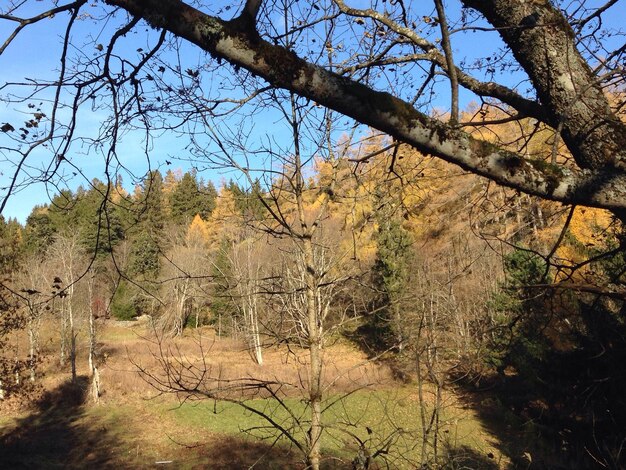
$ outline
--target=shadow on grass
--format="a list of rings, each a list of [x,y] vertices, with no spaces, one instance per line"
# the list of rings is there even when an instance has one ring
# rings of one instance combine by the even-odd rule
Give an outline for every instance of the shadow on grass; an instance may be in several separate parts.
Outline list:
[[[112,417],[105,411],[107,418],[103,420],[89,411],[86,402],[88,398],[89,382],[87,377],[79,377],[75,383],[68,381],[43,396],[40,400],[33,404],[32,413],[4,429],[0,429],[0,469],[124,469],[208,469],[212,470],[250,468],[257,470],[290,469],[303,468],[301,454],[283,445],[271,445],[266,442],[254,441],[236,436],[216,435],[209,439],[190,445],[167,445],[159,447],[158,443],[141,441],[142,430],[136,427],[137,416]],[[321,466],[325,470],[344,468],[331,463]],[[130,442],[140,446],[135,456],[134,450],[129,454]],[[164,424],[163,432],[168,431]]]
[[[233,435],[215,434],[190,445],[156,447],[154,442],[142,442],[137,454],[128,452],[129,444],[141,437],[142,429],[134,424],[142,417],[125,415],[124,411],[116,418],[100,419],[86,408],[88,381],[87,377],[79,377],[75,383],[68,381],[51,391],[33,405],[33,411],[27,416],[16,421],[14,425],[0,431],[0,469],[127,469],[140,468],[214,470],[252,468],[256,470],[303,469],[302,456],[298,451],[282,444],[272,446],[269,441],[254,441]],[[467,446],[447,450],[453,468],[496,470],[498,466],[490,456],[481,455]],[[353,469],[349,453],[326,453],[321,468],[325,470]],[[367,470],[392,469],[382,461],[375,460]],[[167,425],[164,421],[162,430],[167,431]]]
[[[465,402],[476,411],[481,422],[498,439],[493,443],[510,461],[509,470],[547,469],[556,470],[592,468],[578,452],[566,447],[566,442],[558,432],[565,427],[564,423],[551,422],[549,405],[544,398],[538,397],[529,392],[529,385],[518,376],[492,378],[487,390],[481,391],[469,390],[465,397]]]
[[[235,436],[221,436],[216,441],[203,446],[197,450],[197,457],[189,461],[179,463],[185,464],[185,468],[190,468],[194,470],[208,469],[213,470],[221,470],[245,468],[252,468],[256,470],[293,469],[303,468],[305,465],[298,465],[299,456],[296,452],[282,446],[271,446],[266,443],[242,439]]]
[[[586,419],[585,412],[593,417],[592,411],[568,402],[569,397],[564,393],[556,397],[541,394],[532,389],[524,378],[515,376],[493,378],[489,389],[481,392],[468,390],[464,401],[476,411],[483,424],[498,439],[494,444],[501,453],[509,458],[511,463],[508,468],[526,470],[530,469],[571,470],[594,468],[606,468],[615,470],[624,468],[619,459],[602,461],[592,454],[603,445],[615,436],[621,439],[625,428],[618,423],[614,423],[615,428],[608,431],[599,424],[595,425]],[[614,449],[607,445],[607,456]]]
[[[462,446],[451,449],[447,449],[447,465],[443,468],[458,469],[487,470],[499,470],[499,464],[493,459],[495,458],[492,454],[484,455],[473,449],[467,446]]]
[[[19,419],[13,427],[0,431],[0,466],[4,468],[17,469],[94,468],[103,469],[115,467],[110,453],[117,443],[107,432],[106,428],[89,426],[84,421],[84,406],[88,389],[88,377],[78,377],[76,382],[67,381],[52,391],[46,392],[42,398],[34,404],[34,408],[31,414],[24,418]]]

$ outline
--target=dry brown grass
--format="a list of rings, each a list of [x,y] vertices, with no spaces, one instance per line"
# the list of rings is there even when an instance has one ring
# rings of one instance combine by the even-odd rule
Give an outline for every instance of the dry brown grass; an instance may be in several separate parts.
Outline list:
[[[99,325],[98,361],[102,385],[102,401],[106,403],[123,403],[154,396],[157,392],[139,372],[140,368],[152,375],[158,376],[163,374],[163,361],[175,361],[183,357],[185,364],[192,365],[200,370],[206,369],[210,377],[226,382],[241,379],[249,379],[287,384],[283,389],[286,394],[296,396],[305,390],[307,381],[308,352],[304,349],[292,346],[270,346],[263,350],[263,365],[257,365],[243,341],[225,337],[219,338],[212,328],[207,327],[196,330],[187,330],[183,337],[174,338],[160,337],[145,323],[108,321]],[[338,342],[329,346],[324,353],[323,383],[328,385],[326,392],[330,394],[343,393],[366,387],[384,387],[393,385],[392,375],[385,365],[373,363],[357,348],[345,343]],[[58,324],[50,319],[43,323],[40,335],[41,360],[37,381],[40,391],[53,390],[69,378],[69,364],[60,365],[59,360]],[[84,331],[80,331],[77,340],[77,374],[84,376],[89,376],[87,359],[88,353],[87,338]],[[28,339],[24,331],[12,338],[12,343],[25,358],[28,350]],[[20,403],[6,401],[0,404],[5,413],[12,408],[20,407]],[[31,402],[38,397],[30,394],[25,398]]]
[[[308,357],[306,350],[283,346],[265,348],[263,365],[256,364],[242,341],[217,337],[211,328],[187,332],[182,338],[159,338],[146,324],[110,322],[100,325],[99,344],[100,373],[103,393],[98,407],[90,403],[87,358],[86,335],[78,336],[78,383],[70,384],[69,365],[60,366],[58,358],[59,348],[56,323],[44,323],[41,334],[43,375],[38,379],[43,393],[40,397],[28,396],[29,408],[13,409],[9,414],[4,403],[4,416],[0,421],[0,443],[5,447],[0,456],[17,468],[81,468],[85,465],[100,468],[152,468],[157,461],[172,460],[183,468],[244,468],[259,460],[255,468],[297,468],[299,457],[287,448],[249,440],[244,436],[214,432],[204,427],[189,427],[168,411],[177,406],[180,396],[166,396],[148,402],[144,399],[157,396],[157,391],[140,375],[138,366],[151,373],[159,374],[164,354],[168,360],[180,357],[195,365],[204,366],[224,381],[247,378],[293,384],[285,389],[293,396],[303,395],[306,385]],[[329,384],[328,394],[346,392],[372,385],[382,387],[392,383],[391,375],[385,366],[372,364],[358,349],[339,343],[329,347],[325,354],[324,382]],[[26,351],[27,337],[14,338],[22,351]],[[69,396],[81,396],[75,401],[67,402]],[[344,468],[338,463],[327,468]],[[27,447],[31,449],[30,455],[24,454]]]
[[[160,340],[146,325],[109,322],[100,328],[100,367],[103,395],[99,405],[91,405],[88,390],[86,337],[79,336],[78,384],[69,383],[69,367],[58,365],[58,343],[54,342],[55,324],[46,324],[42,333],[47,357],[42,385],[48,392],[41,400],[31,400],[31,410],[12,411],[12,418],[0,415],[0,462],[7,462],[15,468],[155,468],[155,462],[172,460],[171,468],[246,468],[255,463],[255,468],[299,468],[302,456],[282,442],[272,446],[271,440],[254,441],[239,431],[243,428],[253,428],[260,423],[236,405],[217,405],[222,410],[213,415],[213,401],[178,407],[180,396],[155,397],[157,391],[142,378],[136,365],[156,374],[161,366],[161,350],[170,360],[183,356],[192,364],[204,364],[224,380],[250,377],[293,384],[287,391],[285,401],[296,411],[305,406],[299,398],[306,392],[307,350],[282,346],[264,349],[264,365],[256,365],[242,342],[227,338],[217,338],[210,328],[188,332],[183,338],[168,338]],[[331,402],[336,395],[367,387],[327,413],[328,424],[341,423],[350,416],[357,427],[349,428],[366,436],[365,429],[369,426],[383,432],[393,422],[409,429],[417,425],[418,400],[415,389],[394,382],[388,367],[367,360],[363,353],[346,343],[336,342],[325,351],[324,383],[329,385],[326,395]],[[496,452],[488,434],[478,430],[476,420],[463,410],[453,394],[446,393],[447,420],[454,422],[451,432],[483,453]],[[357,450],[352,440],[330,441],[325,443],[326,468],[350,468],[349,462]],[[72,397],[81,395],[83,402],[66,401]],[[427,385],[427,398],[432,394]]]
[[[106,401],[151,396],[157,392],[139,372],[140,368],[150,374],[160,376],[163,372],[163,361],[177,361],[182,357],[185,363],[207,371],[210,377],[226,382],[247,379],[288,384],[283,390],[296,395],[305,388],[307,382],[308,352],[304,349],[282,346],[266,348],[263,352],[263,365],[256,364],[243,342],[228,338],[218,338],[210,327],[188,332],[181,338],[162,338],[145,326],[127,327],[112,325],[103,329],[101,350],[103,361],[101,372],[104,394],[102,398]],[[392,377],[388,367],[370,362],[362,352],[346,344],[337,343],[325,350],[323,383],[328,384],[328,393],[343,393],[366,387],[379,387],[392,384]]]

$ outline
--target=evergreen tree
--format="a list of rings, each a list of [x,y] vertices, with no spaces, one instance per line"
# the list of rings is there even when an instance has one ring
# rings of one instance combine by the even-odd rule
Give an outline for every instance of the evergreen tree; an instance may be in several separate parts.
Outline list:
[[[35,206],[28,217],[26,222],[25,231],[25,242],[26,248],[29,252],[43,255],[48,247],[52,244],[57,230],[50,215],[50,211],[48,205],[42,206]]]
[[[0,215],[0,274],[11,273],[17,271],[23,252],[23,237],[22,233],[23,229],[17,220],[11,218],[7,223],[2,215]]]
[[[211,181],[204,182],[201,178],[198,183],[199,191],[199,197],[198,195],[199,202],[198,204],[201,209],[199,215],[206,221],[216,207],[217,191],[215,187]]]
[[[160,270],[160,255],[161,251],[157,241],[150,233],[143,231],[134,239],[131,250],[129,264],[129,272],[132,277],[137,277],[141,280],[154,280],[158,277]]]
[[[76,210],[78,195],[67,189],[64,189],[52,198],[49,208],[51,220],[57,232],[66,227],[75,227],[78,222],[78,214]]]
[[[491,304],[497,314],[494,316],[495,326],[489,353],[486,357],[488,363],[502,373],[507,366],[512,366],[527,377],[531,383],[537,379],[536,367],[544,358],[547,351],[547,345],[541,333],[549,319],[551,308],[543,290],[528,289],[527,286],[545,283],[546,264],[544,260],[531,251],[518,249],[504,257],[505,278],[504,289],[494,295]]]
[[[626,303],[605,297],[569,291],[560,292],[538,286],[556,283],[550,275],[543,257],[529,250],[517,249],[504,258],[506,281],[501,292],[494,296],[492,305],[496,312],[487,359],[499,374],[498,388],[504,392],[500,394],[504,406],[511,409],[523,410],[523,420],[534,419],[543,439],[552,439],[555,430],[568,429],[560,449],[595,449],[606,462],[614,460],[615,464],[610,468],[623,468],[620,452],[626,439],[626,400],[624,392],[626,381],[623,364],[626,360]],[[623,275],[623,252],[596,265],[593,275],[614,279],[612,270],[619,265],[619,278]],[[542,403],[540,412],[532,408],[533,403]],[[603,447],[598,447],[597,436],[602,436]]]
[[[111,301],[110,308],[112,315],[119,320],[131,320],[137,315],[137,311],[134,299],[134,290],[126,280],[122,280],[118,285]]]
[[[70,190],[63,190],[54,196],[49,204],[34,207],[26,221],[25,236],[26,247],[29,252],[43,255],[48,247],[52,244],[56,234],[69,227],[73,230],[80,229],[79,213],[77,210],[77,195],[73,194]],[[80,191],[85,192],[81,187]]]
[[[226,187],[232,194],[235,200],[235,205],[239,213],[243,215],[246,220],[260,220],[264,215],[266,210],[260,198],[261,198],[263,194],[260,182],[257,179],[250,188],[246,189],[231,180]]]
[[[77,193],[74,211],[81,237],[81,243],[89,255],[95,254],[100,255],[111,253],[114,246],[124,238],[124,232],[117,212],[108,199],[108,193],[106,184],[94,178],[89,190],[84,191],[81,187]]]
[[[170,209],[173,222],[182,225],[189,224],[196,215],[200,215],[205,220],[209,217],[215,206],[216,191],[211,183],[205,184],[198,182],[195,172],[187,172],[182,177],[169,196]]]
[[[175,171],[168,170],[165,175],[163,183],[163,187],[164,193],[169,197],[181,178],[180,174],[181,170],[179,169]]]
[[[21,235],[21,226],[14,219],[7,222],[0,214],[0,356],[0,398],[6,398],[9,394],[17,392],[25,381],[16,381],[15,376],[21,374],[26,367],[26,362],[17,360],[17,352],[11,351],[11,343],[14,343],[12,333],[24,327],[27,321],[24,311],[18,304],[12,290],[7,288],[7,284],[10,284],[18,270],[22,252]]]
[[[165,217],[163,195],[163,179],[161,174],[157,169],[149,173],[143,185],[140,200],[138,201],[138,222],[142,225],[144,230],[154,235],[159,235],[164,227]]]
[[[365,335],[370,347],[376,350],[384,350],[396,346],[400,352],[403,348],[406,340],[402,321],[403,302],[410,277],[410,267],[413,260],[412,238],[409,232],[403,228],[399,220],[383,211],[379,218],[379,228],[376,237],[377,254],[372,271],[372,283],[377,293],[374,301],[371,306],[372,313],[368,315],[366,322],[361,329],[361,333]]]
[[[129,264],[131,275],[139,276],[147,280],[154,280],[158,277],[160,270],[160,256],[163,242],[163,231],[165,224],[165,216],[163,208],[163,180],[159,171],[151,171],[138,195],[138,201],[136,201],[137,213],[137,222],[134,228],[134,233]]]
[[[223,239],[217,252],[212,269],[212,277],[214,281],[211,296],[211,303],[210,308],[213,315],[212,322],[220,336],[223,332],[234,333],[230,331],[232,322],[227,321],[233,319],[237,314],[238,310],[232,299],[232,279],[233,275],[231,261],[229,258],[229,252],[231,248],[231,242],[225,239]]]

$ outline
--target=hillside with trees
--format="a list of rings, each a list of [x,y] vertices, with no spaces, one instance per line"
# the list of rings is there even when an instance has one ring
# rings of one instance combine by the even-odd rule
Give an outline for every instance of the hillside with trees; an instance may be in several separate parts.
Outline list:
[[[9,0],[0,5],[0,113],[0,462],[12,468],[141,468],[156,466],[199,468],[611,468],[626,467],[625,320],[626,123],[624,3],[618,0],[298,1],[247,0],[240,3],[173,0]],[[23,221],[9,217],[32,196],[40,202]]]
[[[180,399],[239,405],[263,422],[250,436],[295,448],[289,462],[363,468],[468,465],[472,468],[518,467],[530,458],[547,468],[584,458],[591,446],[618,465],[623,403],[619,365],[623,358],[623,325],[620,319],[621,291],[599,297],[592,286],[620,275],[619,225],[608,212],[587,208],[565,208],[500,188],[403,146],[389,151],[383,137],[372,135],[371,143],[356,154],[347,144],[334,150],[333,157],[317,161],[305,178],[299,155],[287,156],[273,179],[223,183],[218,190],[193,172],[152,170],[130,193],[120,181],[107,185],[95,179],[88,187],[59,193],[47,205],[34,207],[24,226],[13,220],[2,221],[3,300],[7,314],[3,315],[3,404],[27,403],[51,393],[50,387],[65,375],[71,387],[63,393],[86,393],[92,406],[113,406],[121,393],[139,397],[159,393]],[[333,402],[349,408],[352,394],[370,394],[370,400],[381,400],[379,393],[407,393],[412,392],[419,424],[410,431],[387,423],[380,428],[336,420]],[[496,455],[493,446],[471,448],[462,438],[448,439],[459,406],[470,407],[501,441]],[[112,347],[108,332],[125,325],[135,339],[128,355]],[[114,377],[118,367],[135,369],[144,384],[125,391]],[[254,370],[239,374],[221,362],[233,357],[227,346]],[[357,445],[349,456],[329,452],[329,438]],[[342,350],[349,365],[336,366],[336,350]],[[550,153],[550,147],[536,143],[535,152]],[[362,156],[379,151],[376,161],[363,160]],[[285,362],[282,373],[276,372],[276,357]],[[502,418],[511,423],[506,431],[500,428]],[[304,407],[291,402],[300,396]]]

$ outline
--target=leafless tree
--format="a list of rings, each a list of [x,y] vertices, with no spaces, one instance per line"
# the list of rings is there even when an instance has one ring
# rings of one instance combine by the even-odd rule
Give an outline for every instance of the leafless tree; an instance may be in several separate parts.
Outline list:
[[[27,326],[29,342],[29,358],[30,380],[34,383],[36,376],[36,367],[40,354],[40,343],[39,341],[41,322],[45,312],[50,309],[51,300],[51,296],[49,291],[52,285],[50,275],[50,264],[41,260],[39,256],[33,256],[25,262],[22,274],[22,281],[24,286],[19,290],[24,294],[22,298],[27,314]]]
[[[58,298],[61,326],[61,354],[60,359],[63,364],[67,353],[67,349],[69,345],[69,357],[71,369],[72,380],[76,381],[77,340],[79,319],[77,301],[75,297],[79,280],[85,275],[87,267],[87,260],[80,244],[79,233],[59,234],[47,254],[55,259],[55,268],[57,272],[53,281],[53,287]]]
[[[99,326],[106,316],[107,304],[102,293],[103,289],[102,284],[102,266],[91,265],[89,268],[84,279],[87,286],[87,296],[86,300],[88,303],[87,313],[88,317],[88,361],[89,373],[91,377],[91,394],[94,402],[98,403],[101,393],[101,384],[99,368],[100,364],[98,341],[98,334]]]
[[[210,259],[205,240],[186,227],[177,236],[173,237],[175,241],[165,256],[165,262],[161,276],[163,303],[162,315],[160,319],[161,329],[176,336],[182,335],[184,329],[191,316],[195,313],[197,325],[201,309],[206,300],[209,280]]]
[[[609,25],[613,11],[621,7],[615,0],[597,6],[585,0],[574,4],[499,0],[409,5],[404,2],[359,8],[343,0],[330,0],[307,7],[275,1],[249,1],[237,8],[201,3],[191,5],[180,0],[155,1],[111,0],[97,5],[80,0],[48,5],[44,2],[9,2],[0,13],[0,19],[10,26],[0,50],[6,56],[20,38],[32,33],[41,22],[52,20],[64,31],[59,51],[60,66],[55,77],[12,81],[2,86],[2,98],[28,115],[24,125],[12,118],[2,125],[3,153],[13,170],[2,205],[8,196],[34,181],[62,181],[81,170],[74,156],[88,149],[101,153],[109,183],[115,171],[126,167],[118,152],[125,131],[141,130],[146,134],[144,153],[148,156],[153,137],[163,131],[183,134],[199,149],[206,149],[207,135],[219,133],[242,137],[239,143],[247,146],[252,114],[285,97],[285,89],[389,134],[392,138],[519,191],[560,202],[606,208],[622,218],[626,183],[623,168],[626,129],[622,121],[624,109],[623,36]],[[489,137],[492,127],[503,123],[518,123],[526,132],[513,143]],[[478,108],[474,119],[459,122],[459,90],[485,105]],[[491,45],[480,58],[469,60],[466,51],[451,52],[469,38]],[[106,114],[97,132],[84,132],[82,110],[90,107]],[[528,142],[540,130],[553,136],[551,152],[528,152]],[[445,89],[450,89],[449,120],[434,117],[433,108],[442,104],[432,97]],[[141,32],[145,38],[136,55],[129,57],[123,44],[130,32]],[[201,63],[177,59],[197,46],[215,60]],[[89,23],[102,21],[111,27],[96,40],[86,32]],[[51,157],[40,172],[28,163],[41,152]],[[482,119],[488,107],[499,107],[504,116],[494,120]],[[206,87],[221,80],[225,86],[222,95],[212,96]],[[211,152],[195,153],[199,166],[211,161]],[[512,71],[519,80],[519,86],[507,85]],[[263,153],[248,147],[250,157]],[[232,125],[235,115],[241,116],[240,125]],[[172,48],[183,55],[171,55]],[[222,60],[233,66],[221,67]]]
[[[258,246],[258,241],[248,226],[248,231],[244,228],[244,239],[232,244],[231,249],[230,265],[232,275],[229,281],[231,285],[228,290],[232,302],[236,307],[243,322],[243,332],[247,345],[257,364],[263,365],[263,344],[260,326],[260,311],[262,307],[263,297],[261,286],[262,278],[262,266]],[[249,236],[245,236],[246,231]]]
[[[307,375],[300,385],[266,381],[247,378],[226,383],[223,390],[210,369],[206,371],[206,382],[199,383],[195,377],[202,377],[201,366],[194,367],[193,377],[186,378],[190,373],[181,371],[183,358],[171,359],[175,351],[160,351],[167,356],[166,378],[156,379],[146,370],[147,377],[162,391],[173,390],[192,396],[199,390],[208,397],[226,397],[228,389],[233,391],[243,387],[247,393],[268,393],[285,409],[289,408],[282,398],[285,389],[304,392],[308,418],[297,417],[291,409],[288,414],[296,421],[290,425],[302,433],[304,439],[278,425],[271,414],[265,417],[273,427],[298,445],[309,468],[318,469],[322,458],[321,442],[325,427],[323,423],[324,402],[332,386],[324,381],[325,350],[346,320],[354,319],[344,311],[350,308],[337,305],[338,296],[352,277],[349,263],[353,245],[342,246],[341,236],[352,239],[350,222],[331,221],[331,207],[341,192],[337,186],[338,170],[350,145],[336,145],[332,133],[332,116],[327,114],[320,120],[310,118],[311,105],[291,94],[287,101],[278,105],[290,125],[292,142],[282,147],[278,143],[265,150],[274,158],[274,169],[265,175],[265,185],[255,184],[254,171],[242,165],[226,148],[224,136],[215,135],[214,139],[222,144],[221,164],[240,169],[250,189],[249,200],[257,204],[258,212],[254,217],[242,214],[245,226],[230,234],[226,257],[229,263],[226,290],[243,318],[247,343],[257,363],[262,364],[262,333],[281,343],[305,350]],[[326,165],[326,174],[315,182],[306,182],[305,174],[313,164]]]

